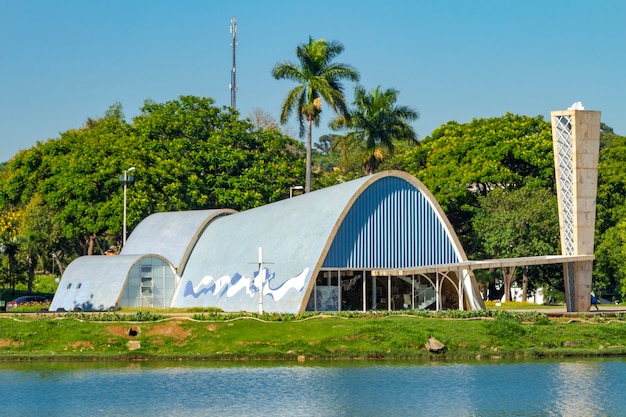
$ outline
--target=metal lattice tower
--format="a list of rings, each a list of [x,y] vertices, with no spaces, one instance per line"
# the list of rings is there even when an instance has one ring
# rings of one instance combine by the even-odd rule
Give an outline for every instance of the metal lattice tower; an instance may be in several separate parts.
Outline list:
[[[557,170],[559,176],[558,181],[560,182],[561,196],[560,200],[561,206],[562,230],[561,234],[562,240],[562,255],[575,255],[574,218],[574,195],[573,172],[572,125],[572,115],[559,115],[554,117],[553,122],[556,135],[554,139],[557,151],[555,155]],[[567,306],[574,306],[575,302],[575,269],[573,263],[568,263],[565,267],[564,275],[567,298],[566,302]]]
[[[556,155],[559,176],[559,180],[561,185],[561,195],[563,223],[564,255],[575,255],[574,226],[574,204],[572,138],[572,123],[570,115],[562,115],[560,116],[555,116],[554,120],[556,135],[556,147],[558,151]]]
[[[230,31],[231,35],[232,58],[231,81],[229,87],[231,94],[231,108],[236,111],[236,92],[238,87],[236,83],[236,64],[237,28],[237,23],[235,18],[232,18],[231,21]]]

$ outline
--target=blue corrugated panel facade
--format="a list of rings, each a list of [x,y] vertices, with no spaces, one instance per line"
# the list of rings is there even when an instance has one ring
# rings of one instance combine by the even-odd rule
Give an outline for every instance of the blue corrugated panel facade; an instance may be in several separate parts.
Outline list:
[[[461,261],[453,245],[444,223],[423,193],[412,184],[401,178],[390,176],[381,179],[368,187],[352,206],[342,223],[324,261],[323,268],[349,268],[356,269],[403,268],[452,263]]]

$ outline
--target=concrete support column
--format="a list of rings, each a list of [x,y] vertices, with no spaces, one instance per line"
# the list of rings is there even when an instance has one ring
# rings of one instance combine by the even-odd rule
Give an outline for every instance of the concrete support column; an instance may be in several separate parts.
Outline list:
[[[442,310],[441,309],[441,291],[440,278],[440,274],[438,271],[436,274],[435,290],[436,292],[436,311]]]
[[[462,278],[461,278],[464,272],[464,271],[459,272],[461,273],[457,273],[458,281],[458,296],[459,310],[463,311],[464,309],[464,301],[463,290],[464,286]]]
[[[567,311],[589,311],[590,307],[590,298],[592,279],[593,261],[585,261],[583,262],[572,262],[564,264],[565,290],[565,294],[567,302]]]
[[[596,207],[598,161],[600,133],[600,112],[584,110],[581,103],[577,103],[568,110],[551,112],[552,127],[561,240],[561,251],[563,255],[593,255]],[[564,275],[567,311],[588,311],[590,306],[592,261],[574,262],[564,264]]]

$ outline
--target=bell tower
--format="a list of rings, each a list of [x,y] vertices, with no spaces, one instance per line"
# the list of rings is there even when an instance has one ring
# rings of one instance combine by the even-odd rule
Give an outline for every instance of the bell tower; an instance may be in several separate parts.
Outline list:
[[[562,255],[593,255],[594,245],[599,150],[600,134],[600,112],[585,110],[581,103],[577,102],[567,110],[551,112],[551,118],[554,152]],[[564,263],[564,280],[567,311],[589,311],[593,260]]]

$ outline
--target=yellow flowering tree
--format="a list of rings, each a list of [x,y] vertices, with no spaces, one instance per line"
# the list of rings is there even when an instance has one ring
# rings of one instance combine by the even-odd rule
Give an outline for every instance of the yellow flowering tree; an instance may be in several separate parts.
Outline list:
[[[19,230],[18,226],[21,218],[21,213],[13,210],[7,210],[0,213],[0,249],[3,255],[2,264],[3,268],[0,274],[3,283],[9,285],[13,291],[19,276],[16,266],[17,266],[16,258],[19,248]]]

